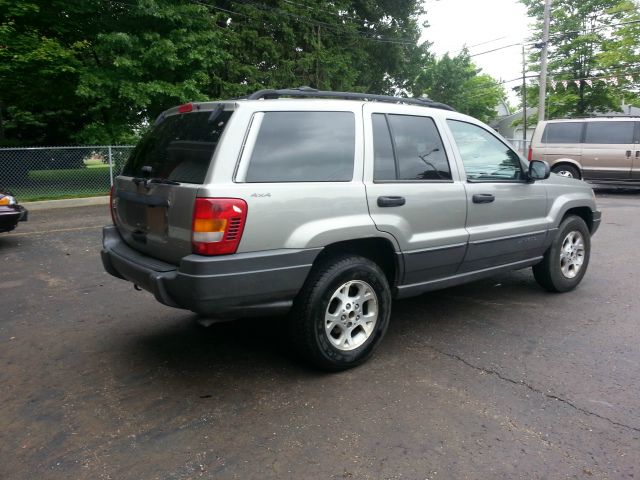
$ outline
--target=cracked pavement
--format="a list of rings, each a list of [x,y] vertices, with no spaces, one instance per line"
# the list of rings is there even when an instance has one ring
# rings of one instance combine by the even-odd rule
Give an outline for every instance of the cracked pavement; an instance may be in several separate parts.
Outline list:
[[[274,319],[248,320],[202,327],[194,315],[158,304],[151,296],[105,274],[99,262],[100,225],[110,222],[105,206],[37,211],[11,235],[0,235],[0,386],[0,477],[4,479],[227,479],[348,478],[359,479],[638,478],[640,465],[640,297],[637,292],[640,281],[640,193],[609,192],[598,195],[604,221],[594,240],[588,275],[576,291],[557,296],[538,288],[529,269],[395,303],[389,332],[374,358],[358,369],[331,375],[315,372],[296,362]]]

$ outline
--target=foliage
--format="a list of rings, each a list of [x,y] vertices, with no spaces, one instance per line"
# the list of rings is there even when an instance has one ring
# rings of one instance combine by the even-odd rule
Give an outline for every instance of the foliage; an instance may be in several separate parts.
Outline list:
[[[493,78],[486,74],[482,74],[480,69],[474,65],[467,50],[465,50],[453,57],[446,54],[440,59],[431,58],[425,66],[418,79],[414,93],[424,94],[433,100],[445,103],[455,108],[459,111],[485,121],[493,119],[496,115],[496,107],[505,95],[504,90]]]
[[[318,0],[53,0],[46,2],[31,0],[0,0],[0,144],[130,143],[164,109],[183,102],[241,96],[261,88],[279,88],[306,85],[320,88],[388,93],[410,90],[427,54],[428,44],[418,44],[420,31],[417,19],[422,12],[419,0],[339,0],[329,3]]]
[[[621,102],[634,103],[639,102],[640,71],[640,6],[636,0],[554,0],[551,14],[548,70],[550,78],[555,81],[569,80],[566,88],[560,83],[553,89],[548,89],[548,118],[589,115],[594,113],[620,110]],[[534,41],[541,41],[544,3],[538,0],[520,0],[528,9],[529,15],[537,20]],[[539,71],[540,50],[530,56],[530,70]],[[538,100],[538,87],[533,85],[528,91],[530,105],[536,105]],[[628,79],[629,75],[633,77],[633,82]]]

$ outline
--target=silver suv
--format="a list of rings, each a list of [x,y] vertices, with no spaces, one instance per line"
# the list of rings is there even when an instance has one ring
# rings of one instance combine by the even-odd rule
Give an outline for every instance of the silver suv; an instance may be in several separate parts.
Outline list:
[[[161,114],[151,132],[140,141],[112,189],[111,208],[113,224],[104,228],[102,259],[106,271],[150,291],[161,303],[219,319],[286,314],[295,348],[316,366],[334,371],[351,367],[366,361],[385,334],[391,314],[391,301],[474,280],[504,271],[532,266],[536,280],[547,290],[561,292],[575,288],[583,278],[589,261],[591,237],[601,223],[592,189],[581,181],[550,174],[548,165],[541,161],[526,162],[505,140],[479,121],[428,100],[300,89],[258,91],[245,99],[181,105]]]

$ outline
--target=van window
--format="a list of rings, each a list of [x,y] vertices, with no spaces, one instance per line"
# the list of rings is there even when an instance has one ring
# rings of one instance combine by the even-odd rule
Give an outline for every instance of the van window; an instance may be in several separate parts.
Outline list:
[[[328,182],[335,181],[342,182],[351,181],[353,177],[355,149],[355,118],[353,112],[265,112],[250,160],[246,176],[245,182]]]
[[[586,128],[585,143],[592,144],[629,144],[633,143],[634,127],[634,122],[628,121],[611,121],[603,122],[596,121],[594,122],[586,122]]]
[[[391,114],[373,114],[374,153],[374,181],[405,180],[452,180],[451,172],[447,157],[439,134],[433,119],[428,117]]]
[[[151,177],[161,178],[181,182],[199,184],[203,183],[216,147],[232,113],[228,111],[215,114],[209,111],[172,115],[166,118],[143,137],[134,149],[121,174],[129,176],[142,176],[142,167],[149,165],[152,169]]]
[[[548,123],[544,130],[541,142],[544,143],[581,143],[582,133],[584,122],[561,122],[557,123]]]

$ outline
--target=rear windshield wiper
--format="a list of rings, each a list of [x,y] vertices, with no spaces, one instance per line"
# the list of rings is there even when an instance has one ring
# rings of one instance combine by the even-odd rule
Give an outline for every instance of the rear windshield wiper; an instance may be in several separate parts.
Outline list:
[[[180,185],[180,183],[176,181],[164,178],[154,177],[155,178],[150,178],[147,183],[154,183],[170,185]]]
[[[176,181],[168,179],[156,177],[152,178],[139,177],[135,177],[131,179],[136,185],[143,184],[146,186],[151,183],[159,184],[172,185],[180,185],[180,183]]]

